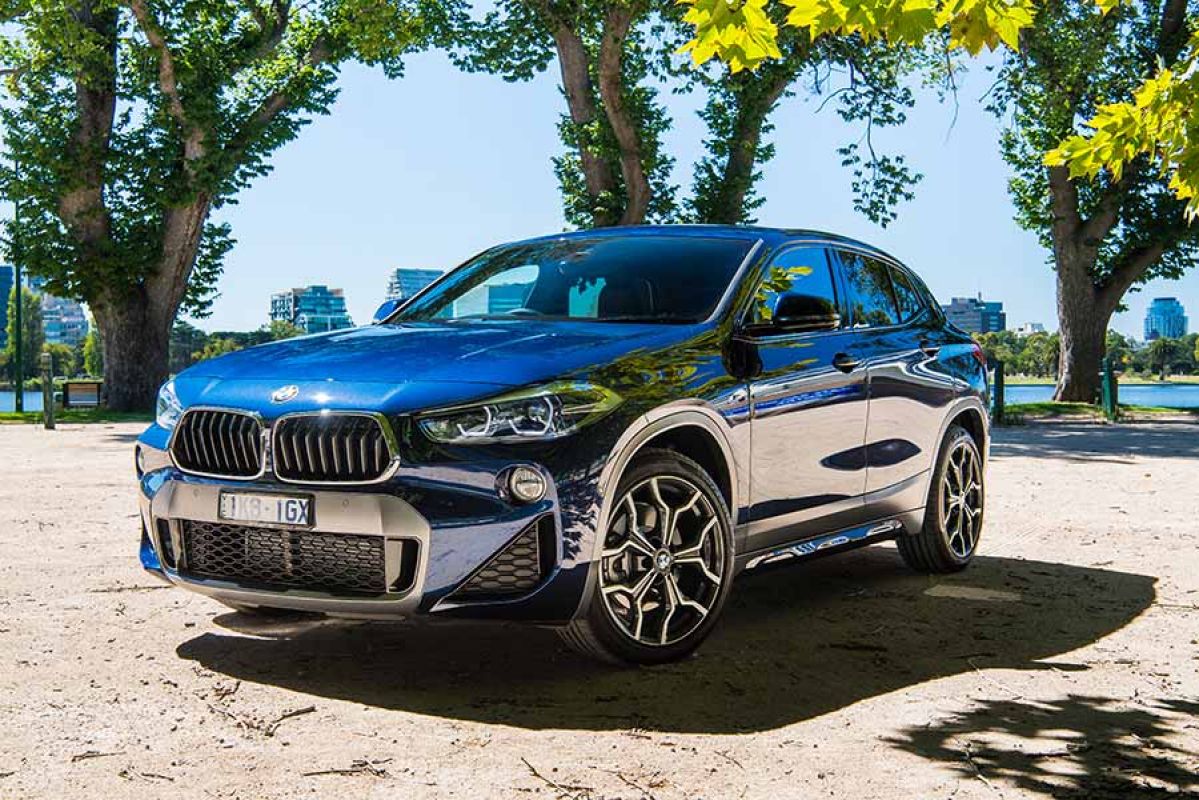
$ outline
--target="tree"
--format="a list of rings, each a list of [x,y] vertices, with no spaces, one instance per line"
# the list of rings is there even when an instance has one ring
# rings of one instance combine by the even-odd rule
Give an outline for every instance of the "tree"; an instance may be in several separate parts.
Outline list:
[[[899,84],[910,54],[859,40],[824,40],[814,45],[808,33],[793,29],[782,37],[781,59],[756,71],[730,75],[720,70],[679,70],[676,53],[688,34],[675,3],[664,0],[504,0],[479,21],[455,18],[458,27],[456,61],[466,70],[491,72],[512,81],[529,79],[557,60],[568,112],[558,124],[566,154],[553,159],[568,223],[582,228],[679,220],[710,223],[748,223],[762,201],[752,193],[763,163],[773,157],[774,147],[767,140],[770,114],[804,76],[810,77],[809,93],[836,96],[840,116],[865,128],[864,144],[850,143],[839,152],[854,174],[855,206],[883,225],[894,217],[893,205],[911,197],[911,186],[920,179],[899,157],[878,153],[869,134],[876,128],[901,122],[913,96]],[[680,203],[668,179],[674,161],[664,150],[663,136],[671,124],[652,81],[669,81],[673,91],[704,90],[709,99],[701,115],[708,128],[707,155],[694,167],[693,197]]]
[[[1158,374],[1160,380],[1165,381],[1168,375],[1173,361],[1179,353],[1179,345],[1178,340],[1162,337],[1150,342],[1147,347],[1147,354],[1149,367]]]
[[[1021,32],[1031,25],[1039,3],[1028,0],[857,0],[851,4],[838,0],[681,0],[688,8],[686,19],[694,27],[694,38],[686,45],[697,65],[718,57],[735,72],[780,57],[778,42],[780,29],[771,10],[788,9],[784,25],[808,30],[814,38],[826,34],[887,39],[895,43],[915,44],[932,35],[942,35],[950,48],[977,54],[984,46],[995,50],[1001,43],[1018,50]],[[1178,42],[1187,44],[1174,66],[1164,61],[1127,99],[1110,99],[1093,110],[1083,133],[1075,133],[1046,155],[1049,166],[1069,166],[1070,176],[1095,178],[1103,171],[1118,175],[1139,159],[1152,161],[1169,179],[1169,185],[1179,199],[1186,201],[1189,216],[1199,215],[1199,120],[1191,111],[1199,105],[1199,33],[1195,31],[1187,43],[1181,34]],[[1090,6],[1094,13],[1109,14],[1123,6],[1133,6],[1136,0],[1095,0]],[[1055,3],[1045,0],[1040,4],[1051,9]]]
[[[25,261],[33,273],[46,277],[48,291],[88,302],[103,336],[108,404],[116,410],[152,408],[156,390],[167,374],[169,333],[179,308],[203,314],[231,240],[228,225],[210,223],[211,212],[232,200],[240,189],[269,170],[268,158],[315,114],[327,112],[336,95],[335,79],[339,65],[351,59],[382,65],[391,76],[399,73],[401,56],[425,42],[431,26],[422,14],[438,14],[440,5],[430,0],[327,0],[318,4],[276,0],[22,0],[0,6],[0,60],[13,101],[0,107],[9,162],[21,163],[21,171],[0,169],[0,193],[23,202],[20,229],[9,223],[9,234],[20,234]]]
[[[42,352],[51,354],[52,375],[63,377],[73,377],[76,373],[76,363],[74,349],[68,345],[57,343],[45,343]]]
[[[286,320],[272,320],[263,329],[268,337],[267,341],[276,341],[283,340],[305,335],[305,331],[296,325]]]
[[[1172,64],[1186,36],[1186,0],[1167,0],[1160,9],[1155,2],[1126,6],[1105,16],[1096,14],[1087,1],[1045,3],[1032,26],[1023,32],[1020,52],[1008,54],[999,73],[992,109],[1009,122],[1002,139],[1002,152],[1013,172],[1010,189],[1020,225],[1037,233],[1050,253],[1056,276],[1061,358],[1056,400],[1094,402],[1097,396],[1108,325],[1128,289],[1154,277],[1177,278],[1199,260],[1199,230],[1188,225],[1184,202],[1176,198],[1161,173],[1146,162],[1137,162],[1119,174],[1072,177],[1064,165],[1043,166],[1042,155],[1071,134],[1106,99],[1128,96],[1160,60]]]
[[[89,332],[85,340],[83,348],[83,367],[86,374],[91,377],[99,377],[104,375],[104,348],[103,341],[94,326]]]
[[[207,342],[208,337],[205,332],[188,323],[178,319],[172,327],[169,344],[169,373],[173,375],[179,373],[194,363],[196,353],[203,350]]]
[[[232,338],[215,335],[208,338],[201,351],[192,354],[192,362],[204,361],[244,349],[244,345]]]
[[[10,376],[14,383],[38,376],[39,366],[38,358],[44,343],[43,320],[40,299],[26,287],[20,287],[19,292],[22,305],[22,331],[21,354],[23,375],[19,376],[14,374]],[[16,304],[18,296],[18,287],[14,286],[7,301],[7,342],[5,350],[8,357],[10,372],[15,371],[16,353]]]
[[[580,228],[670,220],[674,216],[673,189],[667,182],[672,163],[662,152],[660,139],[669,124],[655,90],[646,83],[652,67],[644,23],[662,0],[502,0],[478,22],[457,18],[458,44],[456,60],[466,70],[495,73],[510,81],[530,79],[557,58],[568,113],[559,122],[559,133],[568,152],[553,161],[562,191],[567,221]]]

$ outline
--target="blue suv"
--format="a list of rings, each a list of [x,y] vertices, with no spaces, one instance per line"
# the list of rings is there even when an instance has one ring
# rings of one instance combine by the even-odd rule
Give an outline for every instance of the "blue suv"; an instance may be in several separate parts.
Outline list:
[[[385,303],[372,326],[273,343],[196,364],[161,388],[156,421],[138,441],[143,566],[166,580],[247,613],[306,610],[341,617],[514,620],[559,628],[567,643],[593,656],[624,663],[663,663],[691,653],[712,630],[739,572],[894,538],[907,564],[926,573],[963,569],[975,554],[982,526],[989,427],[985,360],[968,335],[948,324],[926,286],[899,262],[871,246],[820,232],[735,227],[662,226],[561,234],[495,247],[470,260],[403,304]]]

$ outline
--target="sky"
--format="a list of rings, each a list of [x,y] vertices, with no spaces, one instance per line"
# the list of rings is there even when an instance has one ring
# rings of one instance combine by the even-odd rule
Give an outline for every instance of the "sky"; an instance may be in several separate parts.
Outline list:
[[[296,285],[323,284],[344,289],[354,322],[365,324],[384,297],[389,271],[397,267],[451,268],[490,245],[565,229],[550,158],[561,150],[555,127],[563,107],[556,66],[529,83],[509,84],[494,76],[462,74],[437,52],[411,57],[403,79],[389,81],[379,71],[353,65],[343,70],[340,96],[330,115],[319,117],[273,157],[274,171],[243,192],[218,218],[231,222],[237,245],[228,256],[211,317],[195,322],[204,330],[249,330],[267,321],[270,294]],[[860,129],[843,124],[832,105],[818,112],[819,100],[800,95],[785,100],[774,116],[777,157],[766,166],[759,190],[767,203],[758,211],[760,224],[821,229],[855,237],[883,248],[917,270],[940,300],[978,294],[1004,302],[1011,329],[1031,320],[1056,329],[1053,274],[1034,235],[1017,228],[1006,189],[1007,169],[998,152],[999,125],[978,100],[989,84],[987,73],[977,65],[961,80],[958,111],[923,93],[905,126],[875,134],[879,148],[906,154],[912,167],[925,175],[912,202],[901,205],[899,218],[884,230],[852,210],[849,172],[841,166],[835,148],[860,136]],[[702,96],[665,96],[675,124],[666,137],[667,150],[677,159],[674,184],[690,187],[693,162],[702,154],[703,124],[695,115]],[[1130,310],[1114,318],[1112,327],[1140,338],[1145,307],[1153,296],[1177,295],[1199,327],[1199,273],[1175,282],[1156,281],[1126,299]]]

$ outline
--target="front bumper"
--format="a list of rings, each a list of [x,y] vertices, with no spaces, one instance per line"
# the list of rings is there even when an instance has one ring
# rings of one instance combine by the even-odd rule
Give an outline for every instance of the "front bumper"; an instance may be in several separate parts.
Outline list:
[[[369,486],[312,488],[275,482],[268,476],[252,483],[197,477],[180,472],[150,432],[138,444],[143,567],[171,583],[231,605],[276,607],[360,618],[445,617],[512,620],[556,626],[570,622],[581,602],[592,550],[598,476],[584,470],[561,482],[539,464],[551,487],[544,500],[526,505],[510,504],[496,490],[497,478],[513,464],[483,463],[402,468],[387,482]],[[297,587],[265,586],[193,574],[188,568],[183,532],[185,523],[222,524],[217,510],[222,490],[308,495],[313,499],[315,533],[380,537],[388,588],[402,570],[401,561],[416,546],[415,576],[398,589],[371,595]],[[498,597],[466,592],[466,584],[532,528],[545,532],[538,584],[527,590]]]

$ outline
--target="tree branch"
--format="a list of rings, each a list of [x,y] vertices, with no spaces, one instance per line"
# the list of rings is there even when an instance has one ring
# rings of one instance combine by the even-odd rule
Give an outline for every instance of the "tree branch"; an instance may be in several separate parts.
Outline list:
[[[1157,55],[1168,65],[1172,64],[1179,56],[1187,40],[1186,19],[1188,0],[1164,0],[1161,17],[1161,27],[1159,32],[1157,48]]]
[[[158,77],[159,88],[167,99],[167,107],[169,112],[186,134],[191,126],[179,92],[178,82],[173,55],[168,47],[163,28],[154,17],[144,0],[129,0],[129,5],[142,30],[150,44],[159,54]]]
[[[230,154],[241,155],[250,146],[256,134],[269,125],[289,106],[293,99],[290,92],[291,85],[305,67],[316,67],[330,59],[332,55],[331,41],[322,33],[315,38],[298,64],[298,72],[288,80],[283,87],[265,97],[232,137],[226,149]]]
[[[1141,278],[1161,258],[1171,241],[1160,240],[1153,243],[1134,249],[1119,262],[1098,288],[1098,302],[1106,310],[1114,310],[1128,289]]]

